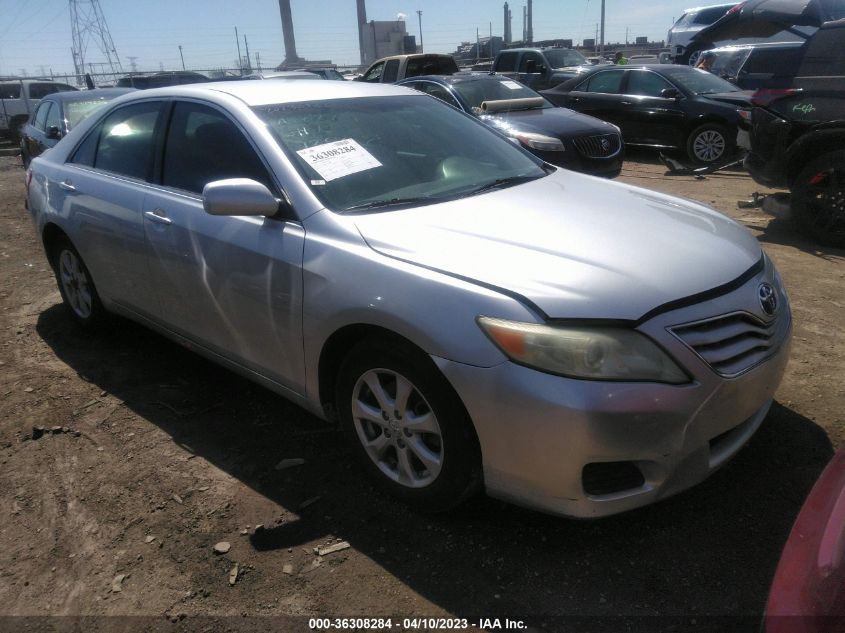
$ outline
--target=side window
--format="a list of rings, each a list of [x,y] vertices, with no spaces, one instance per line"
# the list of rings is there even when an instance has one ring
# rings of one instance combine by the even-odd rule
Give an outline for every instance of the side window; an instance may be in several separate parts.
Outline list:
[[[178,102],[174,107],[165,147],[162,185],[200,194],[207,183],[218,180],[232,178],[249,178],[265,184],[271,189],[275,189],[266,169],[255,150],[235,124],[220,112],[208,106],[190,102]]]
[[[83,142],[78,146],[68,161],[74,164],[93,167],[100,135],[103,126],[100,124],[90,131]]]
[[[144,180],[149,180],[153,162],[154,150],[154,135],[156,124],[161,108],[161,102],[144,102],[123,107],[109,114],[102,124],[93,166],[97,169]]]
[[[441,85],[430,82],[419,82],[419,86],[418,89],[434,97],[439,99],[449,105],[458,109],[461,109],[454,97]]]
[[[52,102],[46,102],[39,105],[33,119],[33,125],[38,129],[44,131],[48,112],[51,106],[52,106]]]
[[[541,72],[541,67],[545,64],[542,56],[534,52],[528,52],[523,55],[518,72],[522,73],[533,74]]]
[[[381,62],[371,68],[364,76],[362,81],[367,82],[379,82],[381,78],[382,73],[384,69],[384,62]]]
[[[53,103],[48,113],[44,129],[48,131],[52,127],[57,127],[60,133],[63,129],[61,118],[61,106],[57,103]]]
[[[449,57],[445,57],[441,58],[438,58],[435,63],[437,69],[435,74],[453,74],[459,72],[459,68],[453,58]]]
[[[625,93],[633,95],[652,97],[660,97],[662,90],[673,87],[664,79],[655,73],[644,70],[629,71],[628,86]]]
[[[52,94],[59,91],[59,88],[57,84],[43,83],[37,83],[29,85],[29,94],[31,99],[36,100],[40,99],[49,94]]]
[[[597,73],[586,82],[586,91],[596,93],[619,94],[621,86],[624,71],[619,70],[607,71]]]
[[[383,82],[387,83],[391,83],[395,82],[398,78],[399,60],[389,60],[386,64],[384,68],[383,77]]]
[[[0,98],[5,99],[19,99],[21,96],[21,84],[17,82],[12,83],[0,84]]]
[[[498,62],[496,66],[496,72],[515,72],[518,53],[514,52],[508,53],[507,51],[500,54]]]

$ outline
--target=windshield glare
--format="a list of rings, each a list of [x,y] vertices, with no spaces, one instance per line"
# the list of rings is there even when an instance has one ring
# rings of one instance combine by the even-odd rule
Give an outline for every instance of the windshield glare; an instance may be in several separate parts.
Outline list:
[[[515,81],[507,79],[485,79],[462,81],[453,84],[452,88],[459,93],[464,100],[473,108],[479,108],[484,101],[491,101],[517,99],[543,97],[538,93]],[[544,107],[552,107],[551,103],[546,101]]]
[[[547,49],[543,51],[545,56],[553,68],[560,68],[583,65],[587,65],[586,58],[577,51],[568,49]]]
[[[702,69],[694,69],[682,67],[678,67],[677,69],[673,68],[662,69],[666,76],[689,91],[695,94],[700,95],[731,92],[736,92],[740,90],[734,85]]]
[[[435,99],[419,96],[371,97],[257,106],[253,109],[267,125],[314,192],[328,208],[339,211],[374,203],[383,208],[409,200],[417,204],[431,203],[472,193],[498,181],[521,178],[538,178],[546,174],[540,161],[469,117]]]

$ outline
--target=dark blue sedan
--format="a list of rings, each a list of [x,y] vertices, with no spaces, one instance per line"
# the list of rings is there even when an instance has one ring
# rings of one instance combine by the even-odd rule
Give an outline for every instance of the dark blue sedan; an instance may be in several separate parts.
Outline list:
[[[614,125],[569,109],[557,107],[535,91],[502,75],[478,73],[460,73],[446,76],[438,75],[413,77],[396,83],[427,93],[471,115],[517,141],[522,146],[547,162],[562,167],[594,175],[613,178],[619,175],[623,161],[624,147],[619,129]]]
[[[78,91],[59,92],[47,95],[40,100],[36,109],[23,129],[21,139],[21,155],[24,167],[28,167],[31,160],[53,146],[77,124],[99,106],[125,93],[132,92],[133,88],[113,88]]]

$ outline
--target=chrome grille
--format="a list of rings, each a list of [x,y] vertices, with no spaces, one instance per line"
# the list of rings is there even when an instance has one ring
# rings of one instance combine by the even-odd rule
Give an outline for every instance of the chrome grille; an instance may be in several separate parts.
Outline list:
[[[579,153],[588,158],[605,158],[615,155],[620,150],[621,144],[619,134],[605,134],[601,135],[579,137],[574,139],[574,143]]]
[[[767,323],[748,313],[738,312],[701,321],[672,327],[671,331],[698,355],[715,371],[722,376],[731,377],[747,371],[775,353],[783,342],[788,332],[791,318],[789,312],[785,311],[772,321]]]

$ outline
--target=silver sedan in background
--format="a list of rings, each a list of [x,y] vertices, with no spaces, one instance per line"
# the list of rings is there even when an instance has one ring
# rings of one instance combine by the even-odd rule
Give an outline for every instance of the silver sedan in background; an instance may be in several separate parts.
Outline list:
[[[313,81],[309,82],[235,82],[165,88],[129,94],[77,127],[48,154],[33,161],[27,176],[28,206],[71,317],[84,327],[99,326],[113,313],[136,320],[343,426],[365,470],[388,491],[423,510],[447,510],[478,490],[548,512],[588,518],[612,514],[656,501],[700,482],[739,450],[764,420],[788,358],[792,316],[779,274],[747,230],[706,206],[622,184],[551,167],[477,121],[429,96],[395,86]]]

